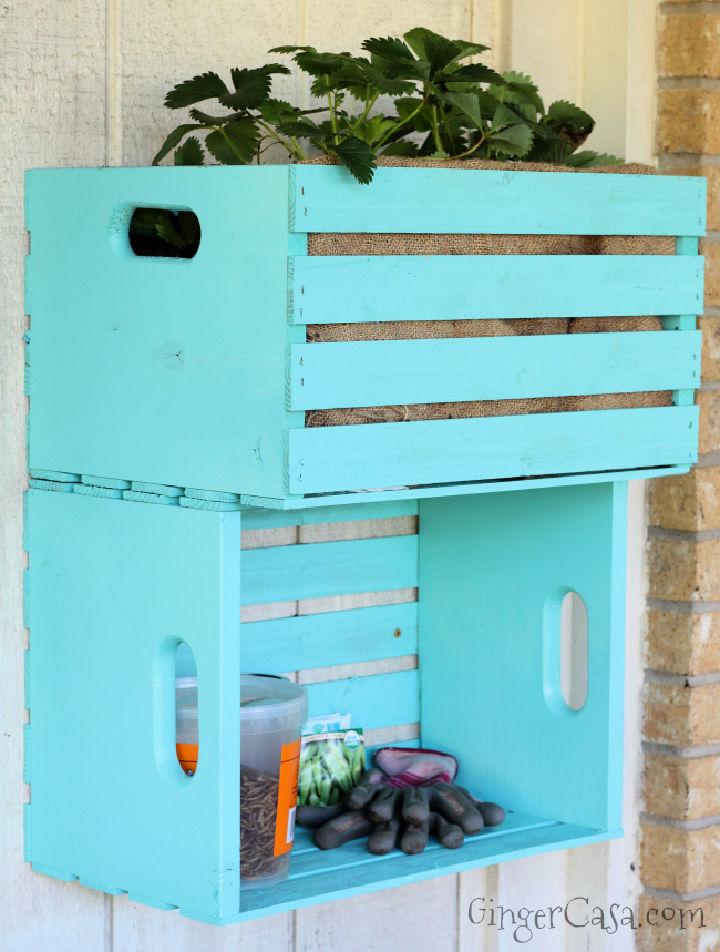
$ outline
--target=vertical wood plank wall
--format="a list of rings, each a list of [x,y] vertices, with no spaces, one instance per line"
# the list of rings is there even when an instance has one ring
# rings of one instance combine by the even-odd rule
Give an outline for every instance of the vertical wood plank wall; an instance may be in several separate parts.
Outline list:
[[[643,493],[640,484],[632,486],[628,626],[627,750],[625,840],[454,876],[223,930],[31,874],[22,861],[22,725],[25,717],[22,692],[21,493],[24,487],[24,405],[22,395],[22,266],[26,245],[22,211],[22,170],[35,166],[147,164],[173,120],[160,103],[171,84],[201,71],[261,62],[267,48],[284,42],[311,43],[321,48],[356,48],[363,37],[398,33],[417,24],[491,44],[498,67],[531,71],[548,99],[568,97],[588,106],[602,123],[591,144],[642,161],[651,161],[653,98],[654,1],[592,0],[367,0],[58,0],[8,0],[0,5],[0,83],[5,113],[0,129],[0,303],[0,673],[0,949],[4,952],[233,952],[260,948],[265,952],[376,952],[423,947],[438,952],[496,952],[516,947],[511,935],[468,922],[469,900],[482,896],[515,908],[561,904],[576,895],[587,895],[600,904],[635,901],[636,781],[642,598]],[[633,948],[633,937],[570,929],[536,938],[529,948],[555,952]],[[287,76],[278,94],[293,96],[297,80]]]

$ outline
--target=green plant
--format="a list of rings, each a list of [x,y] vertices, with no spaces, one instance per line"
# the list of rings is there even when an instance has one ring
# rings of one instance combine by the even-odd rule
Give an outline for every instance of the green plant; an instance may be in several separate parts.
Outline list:
[[[299,69],[311,78],[310,90],[323,104],[307,110],[271,96],[272,77],[290,72],[283,64],[272,62],[255,69],[232,69],[230,88],[217,73],[208,72],[176,85],[164,99],[169,109],[190,108],[191,122],[181,124],[168,135],[152,163],[157,164],[173,150],[176,165],[203,165],[206,149],[220,164],[247,164],[258,160],[273,143],[283,147],[293,161],[302,161],[315,151],[336,157],[363,184],[371,180],[378,155],[429,157],[443,160],[475,158],[545,162],[584,166],[620,161],[613,156],[577,151],[595,127],[591,115],[568,101],[556,101],[546,108],[531,77],[515,72],[499,73],[474,59],[489,49],[482,44],[448,38],[423,28],[414,28],[400,37],[370,38],[361,45],[366,55],[354,56],[347,52],[322,52],[311,46],[280,46],[270,52],[291,55]],[[198,105],[215,99],[225,113],[201,111]]]

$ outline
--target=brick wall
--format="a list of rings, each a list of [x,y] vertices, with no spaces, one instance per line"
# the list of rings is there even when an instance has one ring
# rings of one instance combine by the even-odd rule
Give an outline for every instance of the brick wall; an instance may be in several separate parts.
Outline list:
[[[709,194],[709,236],[702,244],[706,265],[705,311],[700,321],[704,336],[699,467],[688,475],[653,481],[649,491],[649,605],[644,737],[644,812],[642,820],[641,873],[644,889],[641,907],[669,905],[703,910],[706,928],[681,928],[678,917],[638,936],[638,948],[675,952],[720,950],[720,1],[678,0],[660,3],[658,61],[659,76],[657,136],[660,168],[666,172],[707,176]]]

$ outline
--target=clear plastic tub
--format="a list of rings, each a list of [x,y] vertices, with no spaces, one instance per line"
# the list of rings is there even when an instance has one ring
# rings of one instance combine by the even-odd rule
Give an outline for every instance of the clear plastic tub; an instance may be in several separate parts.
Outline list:
[[[283,678],[261,675],[242,675],[240,679],[240,733],[241,737],[240,820],[241,827],[240,874],[242,887],[264,886],[287,879],[294,832],[301,728],[307,717],[307,690]],[[188,773],[193,773],[198,756],[197,677],[176,678],[176,739],[179,762]]]

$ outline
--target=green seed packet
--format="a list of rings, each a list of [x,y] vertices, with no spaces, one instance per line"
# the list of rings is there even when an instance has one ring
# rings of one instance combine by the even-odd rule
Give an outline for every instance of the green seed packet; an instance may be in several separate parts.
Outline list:
[[[365,750],[362,729],[342,729],[318,733],[311,733],[302,735],[298,789],[298,806],[330,806],[339,803],[352,788],[357,785],[365,769]]]

